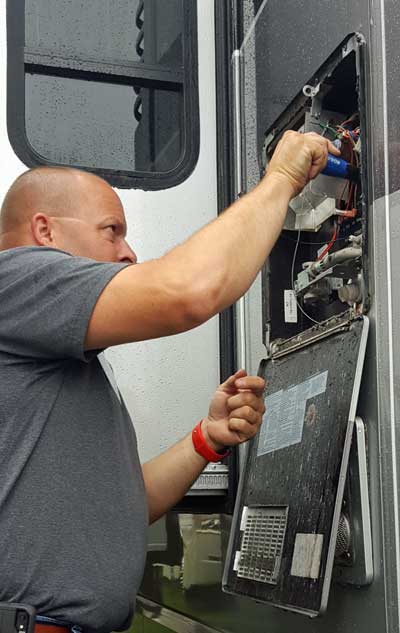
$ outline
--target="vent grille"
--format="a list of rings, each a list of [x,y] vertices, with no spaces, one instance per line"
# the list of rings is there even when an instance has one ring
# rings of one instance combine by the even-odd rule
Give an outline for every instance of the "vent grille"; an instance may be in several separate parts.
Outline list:
[[[276,584],[278,579],[281,563],[282,553],[287,523],[288,507],[252,508],[244,507],[241,528],[244,532],[242,539],[240,555],[237,566],[237,577],[244,578],[260,582]]]

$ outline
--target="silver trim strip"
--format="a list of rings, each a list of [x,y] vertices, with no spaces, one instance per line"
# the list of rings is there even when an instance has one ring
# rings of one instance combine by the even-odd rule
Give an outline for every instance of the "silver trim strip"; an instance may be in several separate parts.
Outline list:
[[[201,623],[191,619],[179,613],[169,609],[159,604],[138,595],[136,604],[137,610],[142,616],[167,628],[175,633],[221,633],[218,629],[211,628]]]
[[[235,50],[232,55],[234,103],[234,155],[235,193],[237,198],[241,196],[242,190],[243,177],[242,168],[242,116],[241,93],[241,54],[239,50]],[[236,305],[237,335],[236,333],[237,358],[238,368],[246,368],[247,364],[246,323],[246,297],[244,296],[237,301]]]
[[[374,577],[372,539],[368,479],[367,454],[365,436],[365,427],[361,418],[357,417],[355,421],[356,429],[359,476],[360,486],[361,516],[361,527],[363,540],[365,575],[365,580],[366,584],[372,582]]]
[[[233,86],[234,130],[234,142],[235,192],[236,196],[240,196],[242,192],[242,180],[243,176],[242,171],[242,118],[241,95],[241,54],[239,50],[235,50],[232,55],[233,77]]]
[[[399,598],[400,576],[399,529],[399,510],[397,490],[398,474],[397,476],[395,403],[394,390],[393,328],[392,281],[390,220],[389,185],[389,137],[387,91],[386,33],[384,0],[380,0],[381,27],[382,61],[383,139],[383,154],[385,187],[384,203],[385,213],[386,245],[386,267],[387,289],[387,313],[388,335],[389,344],[387,348],[389,371],[389,403],[391,444],[392,450],[391,455],[393,474],[393,494],[392,498],[394,519],[393,544],[395,550],[397,583],[396,589],[398,622],[400,619],[400,607]],[[391,621],[388,612],[388,606],[392,599],[388,596],[387,577],[386,549],[384,549],[383,561],[385,572],[385,605],[388,621]]]

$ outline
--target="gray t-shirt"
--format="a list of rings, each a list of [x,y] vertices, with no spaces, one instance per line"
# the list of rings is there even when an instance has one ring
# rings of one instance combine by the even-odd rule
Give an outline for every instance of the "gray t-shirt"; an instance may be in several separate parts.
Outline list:
[[[41,614],[69,621],[99,633],[127,627],[133,614],[135,597],[144,569],[148,518],[143,480],[132,422],[126,409],[108,380],[95,353],[85,354],[83,345],[89,320],[96,301],[106,285],[127,264],[107,264],[73,256],[58,250],[40,247],[24,247],[0,252],[0,601],[29,603]]]

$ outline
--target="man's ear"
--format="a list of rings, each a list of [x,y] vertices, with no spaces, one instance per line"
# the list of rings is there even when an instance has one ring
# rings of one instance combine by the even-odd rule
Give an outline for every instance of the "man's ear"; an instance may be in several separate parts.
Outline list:
[[[31,230],[34,238],[37,244],[41,246],[55,247],[55,242],[53,226],[52,219],[45,214],[41,213],[37,213],[32,217],[31,222]]]

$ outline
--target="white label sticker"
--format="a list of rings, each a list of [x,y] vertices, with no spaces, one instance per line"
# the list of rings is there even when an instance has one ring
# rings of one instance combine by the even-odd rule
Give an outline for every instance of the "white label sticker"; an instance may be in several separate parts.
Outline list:
[[[292,386],[285,390],[278,391],[266,397],[265,401],[266,411],[264,415],[259,437],[257,456],[263,455],[301,442],[305,417],[307,400],[315,397],[326,392],[328,371],[324,371],[311,377],[302,383]]]
[[[297,305],[295,292],[292,290],[284,290],[284,305],[285,323],[297,323],[298,321]]]
[[[317,580],[319,576],[323,542],[323,534],[306,534],[298,533],[296,536],[291,569],[291,575],[293,576]]]

